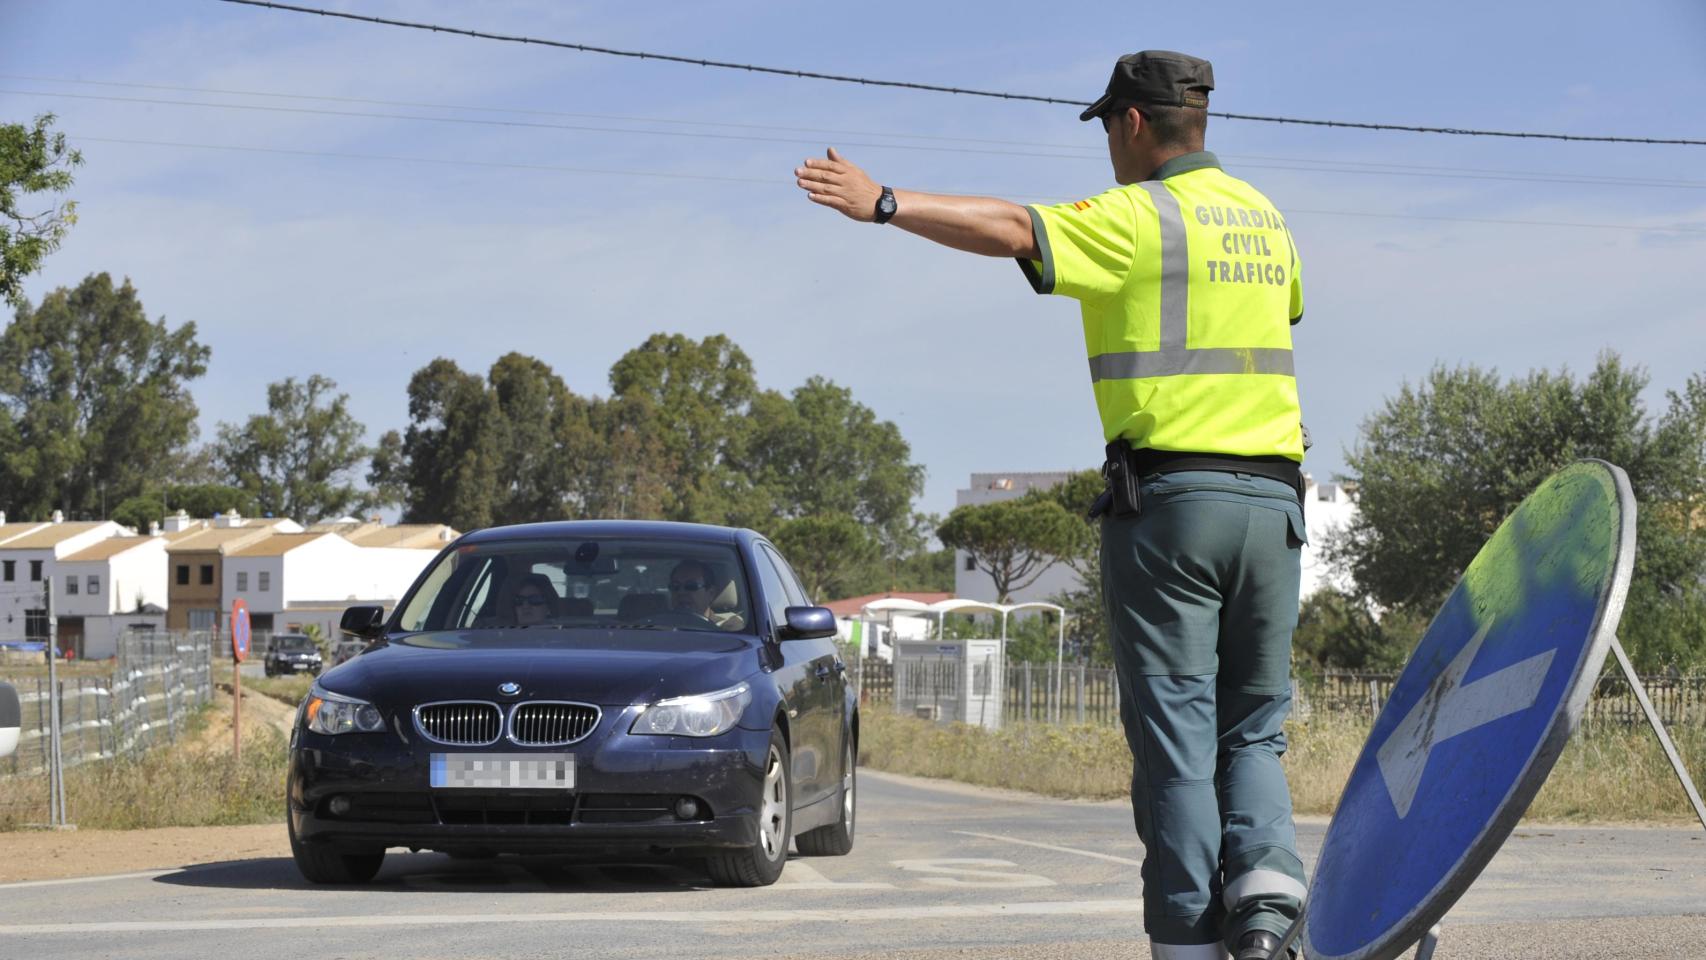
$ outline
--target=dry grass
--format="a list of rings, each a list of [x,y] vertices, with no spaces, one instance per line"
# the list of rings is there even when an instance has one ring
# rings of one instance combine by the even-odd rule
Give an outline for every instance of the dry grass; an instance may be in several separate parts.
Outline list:
[[[288,676],[253,678],[244,678],[243,684],[246,691],[255,691],[285,703],[295,706],[305,698],[312,683],[316,678],[309,674],[297,674]]]
[[[1132,760],[1118,727],[1018,725],[994,733],[960,723],[945,726],[876,709],[862,716],[861,762],[875,769],[1071,798],[1110,799],[1128,796]],[[1529,819],[1544,821],[1688,821],[1691,810],[1650,729],[1596,728],[1578,732],[1528,812]],[[1358,718],[1319,714],[1307,721],[1291,720],[1287,726],[1289,749],[1284,759],[1297,813],[1330,815],[1368,734],[1369,722]],[[1672,730],[1686,764],[1698,782],[1706,775],[1706,730]]]
[[[65,771],[68,819],[80,827],[92,829],[131,829],[176,826],[207,826],[275,822],[282,819],[288,741],[280,725],[292,713],[288,707],[245,691],[244,704],[244,741],[241,762],[234,762],[230,696],[223,694],[193,714],[178,742],[152,749],[135,757],[87,763]],[[47,820],[47,779],[44,774],[0,779],[0,832]]]

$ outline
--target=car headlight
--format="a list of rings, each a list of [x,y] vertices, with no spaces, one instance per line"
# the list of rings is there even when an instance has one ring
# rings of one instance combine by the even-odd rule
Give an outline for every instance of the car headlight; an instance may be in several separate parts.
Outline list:
[[[749,685],[743,682],[733,687],[707,694],[666,699],[646,706],[631,726],[631,734],[709,737],[724,733],[735,725],[753,698]]]
[[[315,684],[311,689],[303,708],[307,729],[317,733],[333,735],[355,732],[381,732],[384,728],[384,720],[378,709],[368,702],[330,692]]]

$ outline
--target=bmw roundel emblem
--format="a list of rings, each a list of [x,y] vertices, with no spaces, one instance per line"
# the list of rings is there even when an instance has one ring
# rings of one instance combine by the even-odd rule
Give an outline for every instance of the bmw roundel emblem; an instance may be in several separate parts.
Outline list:
[[[521,688],[519,684],[514,682],[505,682],[498,687],[499,691],[502,695],[509,696],[515,696],[520,692]]]

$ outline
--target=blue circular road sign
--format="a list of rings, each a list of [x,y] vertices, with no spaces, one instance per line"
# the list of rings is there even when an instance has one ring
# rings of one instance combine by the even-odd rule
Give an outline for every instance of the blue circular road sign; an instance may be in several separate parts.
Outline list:
[[[1603,461],[1584,460],[1555,473],[1516,508],[1471,563],[1412,654],[1370,733],[1329,827],[1309,892],[1303,940],[1311,960],[1392,960],[1417,941],[1458,899],[1494,855],[1537,793],[1573,732],[1612,642],[1630,581],[1635,545],[1635,503],[1624,471]]]
[[[250,650],[251,632],[250,615],[245,601],[240,598],[234,601],[231,613],[232,645],[235,660],[240,663],[245,660]]]

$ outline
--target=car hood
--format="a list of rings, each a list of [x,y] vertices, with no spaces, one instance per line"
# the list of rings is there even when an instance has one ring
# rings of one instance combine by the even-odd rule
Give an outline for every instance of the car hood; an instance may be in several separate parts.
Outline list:
[[[512,629],[421,633],[395,638],[324,673],[319,682],[326,690],[393,706],[451,699],[490,700],[568,699],[614,707],[718,690],[731,686],[759,669],[759,641],[752,637],[693,631],[591,630],[517,630]],[[499,693],[500,684],[517,682],[522,690],[512,698]]]

